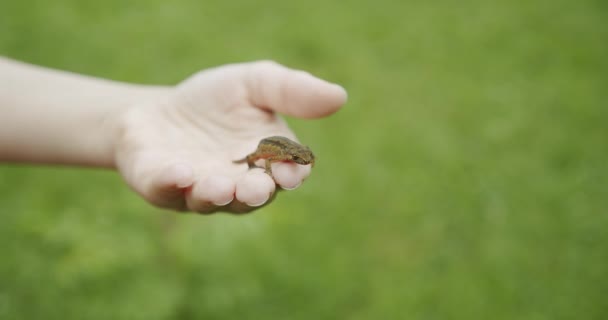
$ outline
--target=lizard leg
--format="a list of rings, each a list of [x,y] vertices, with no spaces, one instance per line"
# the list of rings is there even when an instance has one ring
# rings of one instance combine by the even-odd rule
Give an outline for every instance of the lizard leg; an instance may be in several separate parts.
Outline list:
[[[279,156],[275,156],[273,157],[269,157],[265,159],[265,173],[266,173],[272,177],[273,177],[271,165],[273,161],[274,162],[282,160],[283,159]]]
[[[266,173],[272,177],[272,172],[271,165],[273,158],[271,157],[265,159],[265,173]]]

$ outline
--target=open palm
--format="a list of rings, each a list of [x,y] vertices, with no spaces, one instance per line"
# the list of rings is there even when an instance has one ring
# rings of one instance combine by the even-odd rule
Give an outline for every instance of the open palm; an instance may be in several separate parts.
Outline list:
[[[152,102],[130,107],[121,117],[119,135],[115,153],[117,166],[130,186],[150,202],[161,207],[207,213],[219,211],[236,212],[248,212],[268,202],[275,192],[275,183],[286,189],[294,189],[310,174],[310,167],[287,163],[273,163],[274,180],[260,169],[248,170],[247,165],[236,165],[232,161],[243,157],[254,150],[262,138],[275,135],[285,136],[295,140],[295,136],[277,113],[303,118],[316,118],[326,116],[336,111],[346,101],[346,93],[341,87],[321,80],[301,71],[292,70],[272,62],[259,62],[228,65],[201,71],[175,87],[168,89],[162,97]]]

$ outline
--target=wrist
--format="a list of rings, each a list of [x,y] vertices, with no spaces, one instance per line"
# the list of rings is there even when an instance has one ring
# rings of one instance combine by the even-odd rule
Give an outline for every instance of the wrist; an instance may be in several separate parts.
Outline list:
[[[119,119],[131,106],[155,103],[169,93],[170,87],[136,85],[113,81],[40,67],[6,59],[0,57],[0,137],[0,161],[23,163],[29,163],[114,167],[114,152]]]

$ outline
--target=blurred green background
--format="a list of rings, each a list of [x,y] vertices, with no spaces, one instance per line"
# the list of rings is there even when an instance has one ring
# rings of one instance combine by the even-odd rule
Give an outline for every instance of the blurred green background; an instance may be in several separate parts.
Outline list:
[[[152,208],[131,192],[114,172],[83,169],[0,165],[0,319],[606,319],[608,306],[608,4],[603,0],[401,1],[149,1],[0,1],[0,54],[36,64],[129,82],[174,84],[198,70],[231,62],[271,59],[345,85],[350,94],[347,106],[333,117],[317,121],[288,120],[301,139],[311,146],[320,159],[310,179],[296,191],[283,192],[272,205],[248,216],[216,216],[178,215]]]

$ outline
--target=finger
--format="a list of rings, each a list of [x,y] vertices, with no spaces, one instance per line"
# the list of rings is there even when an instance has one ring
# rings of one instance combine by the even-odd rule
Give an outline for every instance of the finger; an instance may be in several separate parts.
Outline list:
[[[201,213],[209,213],[214,212],[217,208],[228,204],[233,200],[236,187],[235,182],[229,177],[217,175],[212,175],[202,179],[194,184],[189,193],[186,194],[186,200],[188,208],[193,211]]]
[[[292,70],[273,62],[263,61],[249,64],[248,75],[246,83],[251,101],[255,106],[288,115],[303,118],[317,118],[326,116],[337,111],[347,101],[347,93],[341,86],[322,80],[302,71]]]
[[[254,169],[247,172],[242,178],[237,181],[235,194],[236,200],[245,204],[251,207],[255,207],[260,206],[267,202],[276,189],[274,180],[260,169]]]
[[[287,162],[278,162],[276,163],[272,163],[272,170],[274,179],[282,188],[287,190],[291,190],[295,189],[300,186],[303,180],[308,177],[311,171],[311,165],[300,165],[295,163]]]
[[[159,206],[167,208],[171,208],[179,210],[185,210],[184,191],[194,183],[194,176],[192,167],[183,163],[175,163],[166,166],[155,172],[149,172],[149,176],[144,180],[143,195],[152,203]]]

